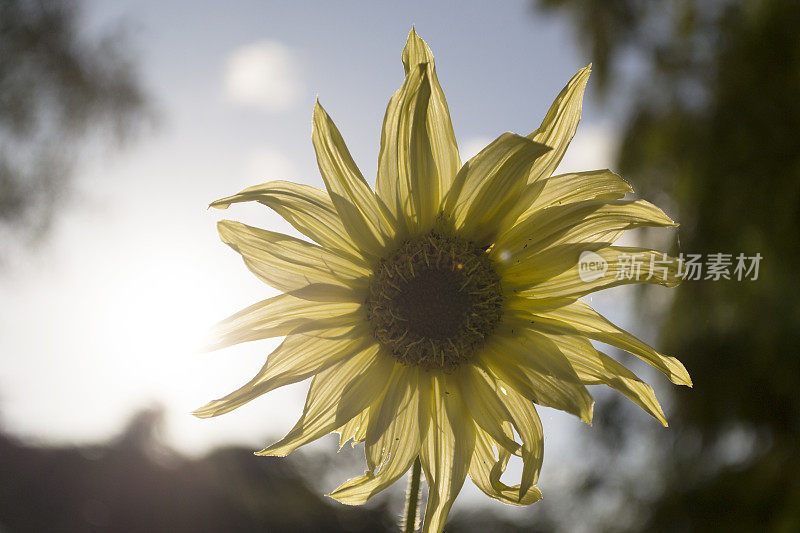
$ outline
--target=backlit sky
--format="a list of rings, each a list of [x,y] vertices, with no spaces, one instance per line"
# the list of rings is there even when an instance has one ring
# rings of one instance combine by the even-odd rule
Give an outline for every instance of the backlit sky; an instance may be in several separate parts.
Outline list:
[[[5,431],[42,442],[93,442],[116,434],[137,408],[158,403],[166,407],[168,441],[183,451],[198,453],[218,444],[233,442],[258,447],[287,430],[299,415],[306,384],[281,389],[226,416],[211,420],[194,420],[189,411],[241,385],[257,371],[277,341],[263,341],[208,354],[197,351],[210,324],[275,293],[248,272],[237,255],[218,241],[214,222],[224,216],[296,235],[290,227],[266,208],[236,205],[224,213],[205,210],[208,202],[270,179],[287,179],[322,187],[310,141],[312,104],[316,95],[337,123],[364,175],[374,181],[381,123],[387,101],[402,81],[401,51],[412,23],[433,49],[461,149],[467,157],[505,130],[526,134],[536,128],[552,100],[573,73],[591,60],[577,52],[571,32],[561,21],[534,13],[525,2],[227,2],[87,2],[84,17],[88,33],[126,21],[158,117],[157,126],[122,154],[93,149],[80,165],[76,198],[65,208],[45,245],[0,274],[0,421]],[[624,126],[589,97],[578,134],[561,170],[582,170],[611,167],[615,130]],[[568,441],[584,428],[574,419],[544,409],[547,440],[544,482],[549,464],[569,453]],[[630,327],[626,292],[615,290],[615,298],[595,296],[593,303],[604,313]]]

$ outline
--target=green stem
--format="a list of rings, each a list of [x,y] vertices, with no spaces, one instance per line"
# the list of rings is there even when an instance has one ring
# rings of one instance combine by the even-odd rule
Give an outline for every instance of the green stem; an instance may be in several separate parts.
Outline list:
[[[417,514],[420,488],[421,468],[422,467],[418,456],[413,465],[407,493],[406,509],[405,514],[405,520],[403,533],[412,533],[416,530]]]

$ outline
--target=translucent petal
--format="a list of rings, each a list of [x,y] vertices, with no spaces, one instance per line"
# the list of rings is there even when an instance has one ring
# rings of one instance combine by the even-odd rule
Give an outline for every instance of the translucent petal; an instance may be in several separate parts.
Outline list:
[[[411,235],[426,231],[431,227],[440,207],[440,200],[444,193],[440,188],[439,170],[436,165],[427,125],[429,102],[431,95],[430,75],[426,63],[411,66],[401,87],[391,98],[387,108],[382,131],[376,191]]]
[[[401,365],[397,365],[385,393],[381,400],[372,404],[376,416],[371,417],[367,431],[365,451],[368,469],[364,475],[348,480],[329,495],[342,503],[353,505],[362,504],[370,497],[391,485],[409,469],[418,455],[421,444],[419,417],[419,370]]]
[[[320,301],[311,301],[288,294],[281,294],[252,305],[215,325],[207,343],[207,350],[215,350],[240,343],[282,336],[295,332],[308,332],[354,324],[361,319],[361,315],[357,313],[361,307],[360,302]]]
[[[664,414],[652,388],[641,380],[632,372],[624,366],[608,356],[596,350],[586,338],[574,335],[556,335],[547,336],[556,343],[572,365],[580,379],[588,385],[599,384],[605,384],[622,393],[664,425],[668,426]]]
[[[366,429],[368,424],[370,408],[369,407],[343,425],[338,431],[340,435],[339,446],[340,451],[347,441],[351,441],[351,447],[355,447],[356,444],[363,441],[366,435]]]
[[[438,79],[435,67],[433,54],[425,42],[411,29],[402,57],[405,72],[407,77],[411,70],[422,65],[427,69],[431,92],[427,107],[426,124],[434,162],[437,170],[438,184],[436,191],[440,196],[435,202],[438,207],[442,197],[450,188],[455,177],[461,166],[457,145],[446,100]]]
[[[457,375],[465,403],[475,423],[488,433],[500,445],[512,453],[517,453],[521,446],[513,440],[514,435],[505,427],[503,423],[511,424],[512,418],[505,405],[498,396],[500,392],[496,381],[474,365],[464,365]]]
[[[593,404],[592,398],[565,357],[552,342],[542,335],[527,328],[525,323],[508,327],[510,331],[498,332],[479,355],[476,361],[481,367],[496,378],[506,383],[530,400],[540,405],[551,407],[568,412],[577,416],[587,423],[591,423]]]
[[[383,393],[395,364],[391,358],[381,353],[376,345],[354,356],[348,358],[317,374],[312,380],[301,417],[295,426],[281,440],[257,453],[257,455],[284,456],[299,447],[334,431],[366,409],[368,405]]]
[[[625,230],[647,226],[676,226],[675,222],[665,215],[662,210],[650,203],[643,200],[588,200],[559,206],[553,206],[534,213],[524,219],[519,220],[513,227],[498,238],[491,254],[499,261],[523,262],[546,248],[568,243],[587,242],[614,242]]]
[[[560,163],[574,135],[581,117],[581,112],[583,93],[591,71],[591,64],[576,73],[558,95],[548,111],[539,128],[527,136],[533,140],[553,148],[553,150],[537,160],[531,169],[529,181],[533,181],[550,176]]]
[[[337,328],[329,332],[333,337],[319,337],[301,334],[288,336],[270,355],[266,363],[253,379],[237,390],[223,397],[213,401],[193,412],[196,417],[205,418],[221,415],[239,407],[263,394],[280,387],[301,381],[318,373],[338,362],[361,352],[373,345],[374,341],[369,332],[357,327]]]
[[[692,386],[691,378],[682,363],[674,357],[663,355],[636,337],[616,326],[598,313],[587,304],[580,301],[576,301],[564,306],[553,309],[545,310],[538,308],[536,302],[530,301],[527,305],[530,315],[526,317],[532,321],[535,327],[550,327],[552,331],[568,334],[577,334],[584,335],[591,339],[611,345],[626,351],[644,360],[668,376],[672,382],[681,385]],[[521,305],[515,302],[516,308]]]
[[[609,247],[610,243],[604,242],[579,242],[560,244],[548,247],[533,255],[527,254],[522,258],[518,258],[523,254],[518,254],[517,259],[508,255],[498,254],[500,260],[495,263],[496,268],[507,291],[514,292],[529,288],[552,279],[570,270],[579,268],[579,263],[581,256],[584,252],[596,252],[601,249]]]
[[[419,369],[401,364],[397,364],[394,369],[389,385],[384,395],[380,400],[373,403],[372,415],[367,428],[365,449],[367,465],[372,471],[380,468],[384,461],[390,457],[391,445],[389,438],[396,438],[402,433],[397,433],[397,428],[392,429],[393,424],[400,424],[408,429],[411,441],[416,440],[416,450],[414,458],[419,449],[421,428],[419,422]]]
[[[222,241],[241,254],[246,265],[260,279],[278,290],[289,291],[303,288],[311,284],[323,284],[366,288],[366,279],[372,273],[369,268],[355,263],[344,255],[286,235],[252,227],[235,221],[223,220],[218,223],[218,228]]]
[[[422,530],[427,533],[437,533],[441,532],[450,509],[464,482],[471,462],[475,443],[475,427],[463,402],[459,388],[446,374],[431,373],[421,375],[421,383],[423,387],[427,384],[428,390],[423,392],[422,409],[427,408],[429,425],[420,455],[428,486],[428,498]]]
[[[474,454],[469,470],[469,474],[474,484],[488,496],[507,504],[522,506],[531,504],[541,499],[542,495],[539,489],[534,486],[521,493],[521,485],[509,486],[503,483],[500,479],[506,468],[510,454],[499,446],[499,459],[495,454],[493,447],[496,444],[486,432],[477,427],[477,435]]]
[[[587,274],[580,260],[580,254],[573,250],[561,258],[562,266],[572,265],[564,271],[543,281],[539,281],[536,276],[537,262],[548,256],[544,252],[540,258],[533,258],[525,264],[530,270],[526,273],[524,268],[509,269],[503,273],[503,283],[518,296],[545,303],[554,300],[573,300],[596,291],[624,284],[643,283],[657,284],[672,287],[678,285],[681,280],[678,274],[678,261],[660,251],[641,248],[609,246],[592,251],[602,260],[607,269],[603,272],[597,269],[596,274]]]
[[[360,252],[354,245],[327,193],[314,187],[283,181],[274,181],[245,189],[238,194],[215,201],[209,205],[219,209],[226,209],[233,203],[256,201],[272,209],[280,215],[301,233],[326,248],[335,249],[348,254],[354,258],[360,258]]]
[[[521,480],[519,497],[523,499],[525,495],[537,481],[542,466],[544,450],[544,443],[543,428],[539,417],[534,405],[526,398],[511,386],[504,386],[500,385],[501,399],[505,404],[508,411],[512,417],[512,423],[522,439],[523,445],[521,452],[521,456],[523,460],[523,470]],[[591,412],[588,418],[591,419]]]
[[[341,135],[330,117],[317,101],[314,110],[312,140],[316,153],[319,170],[331,199],[351,239],[362,252],[379,258],[394,236],[390,215],[365,180],[352,158]]]
[[[453,217],[456,229],[476,243],[486,244],[492,241],[496,234],[515,221],[528,204],[524,199],[529,169],[536,159],[549,150],[546,146],[533,142],[525,137],[507,132],[500,136],[464,165],[457,176],[446,201],[445,210]]]
[[[555,175],[545,179],[541,179],[532,184],[535,191],[534,199],[530,205],[520,217],[522,220],[534,212],[548,207],[573,203],[586,200],[599,199],[619,199],[629,192],[633,192],[633,188],[624,179],[607,169]]]

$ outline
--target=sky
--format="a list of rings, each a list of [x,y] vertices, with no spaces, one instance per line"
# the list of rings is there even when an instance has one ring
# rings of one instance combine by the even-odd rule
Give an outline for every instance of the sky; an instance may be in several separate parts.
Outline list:
[[[82,17],[87,36],[122,24],[139,59],[141,78],[152,99],[156,123],[123,153],[92,146],[80,161],[76,191],[44,245],[20,258],[0,278],[0,423],[5,431],[41,443],[90,443],[118,434],[134,410],[160,404],[166,411],[166,438],[178,450],[196,455],[220,444],[235,443],[258,448],[289,429],[299,415],[307,383],[280,389],[223,417],[198,421],[189,411],[240,386],[259,369],[278,340],[259,341],[208,354],[200,350],[210,325],[248,305],[277,293],[248,273],[237,254],[217,240],[215,221],[228,217],[261,227],[297,235],[280,217],[260,206],[238,205],[220,213],[206,209],[207,203],[258,183],[280,178],[322,187],[310,140],[312,107],[316,96],[335,120],[364,175],[374,184],[380,129],[386,104],[403,79],[400,54],[412,24],[434,51],[438,75],[446,95],[464,161],[505,130],[525,134],[536,128],[556,94],[576,71],[590,62],[575,46],[573,33],[562,21],[535,13],[526,2],[229,2],[181,2],[87,1]],[[588,97],[580,129],[560,171],[612,168],[616,131],[624,127],[598,101]],[[545,409],[543,415],[547,438],[545,468],[570,454],[569,442],[586,429],[574,418]],[[616,289],[592,299],[592,304],[624,327],[633,328],[629,292]]]

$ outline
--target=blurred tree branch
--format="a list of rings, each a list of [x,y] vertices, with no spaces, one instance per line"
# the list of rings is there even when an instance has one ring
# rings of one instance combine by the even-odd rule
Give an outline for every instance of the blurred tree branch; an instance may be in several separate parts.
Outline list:
[[[69,190],[70,180],[81,144],[91,134],[100,134],[121,144],[129,138],[146,117],[146,97],[138,79],[135,63],[127,51],[125,36],[110,32],[90,40],[85,38],[79,26],[80,10],[76,1],[50,0],[4,0],[0,5],[0,224],[33,237],[47,229],[59,202]]]

